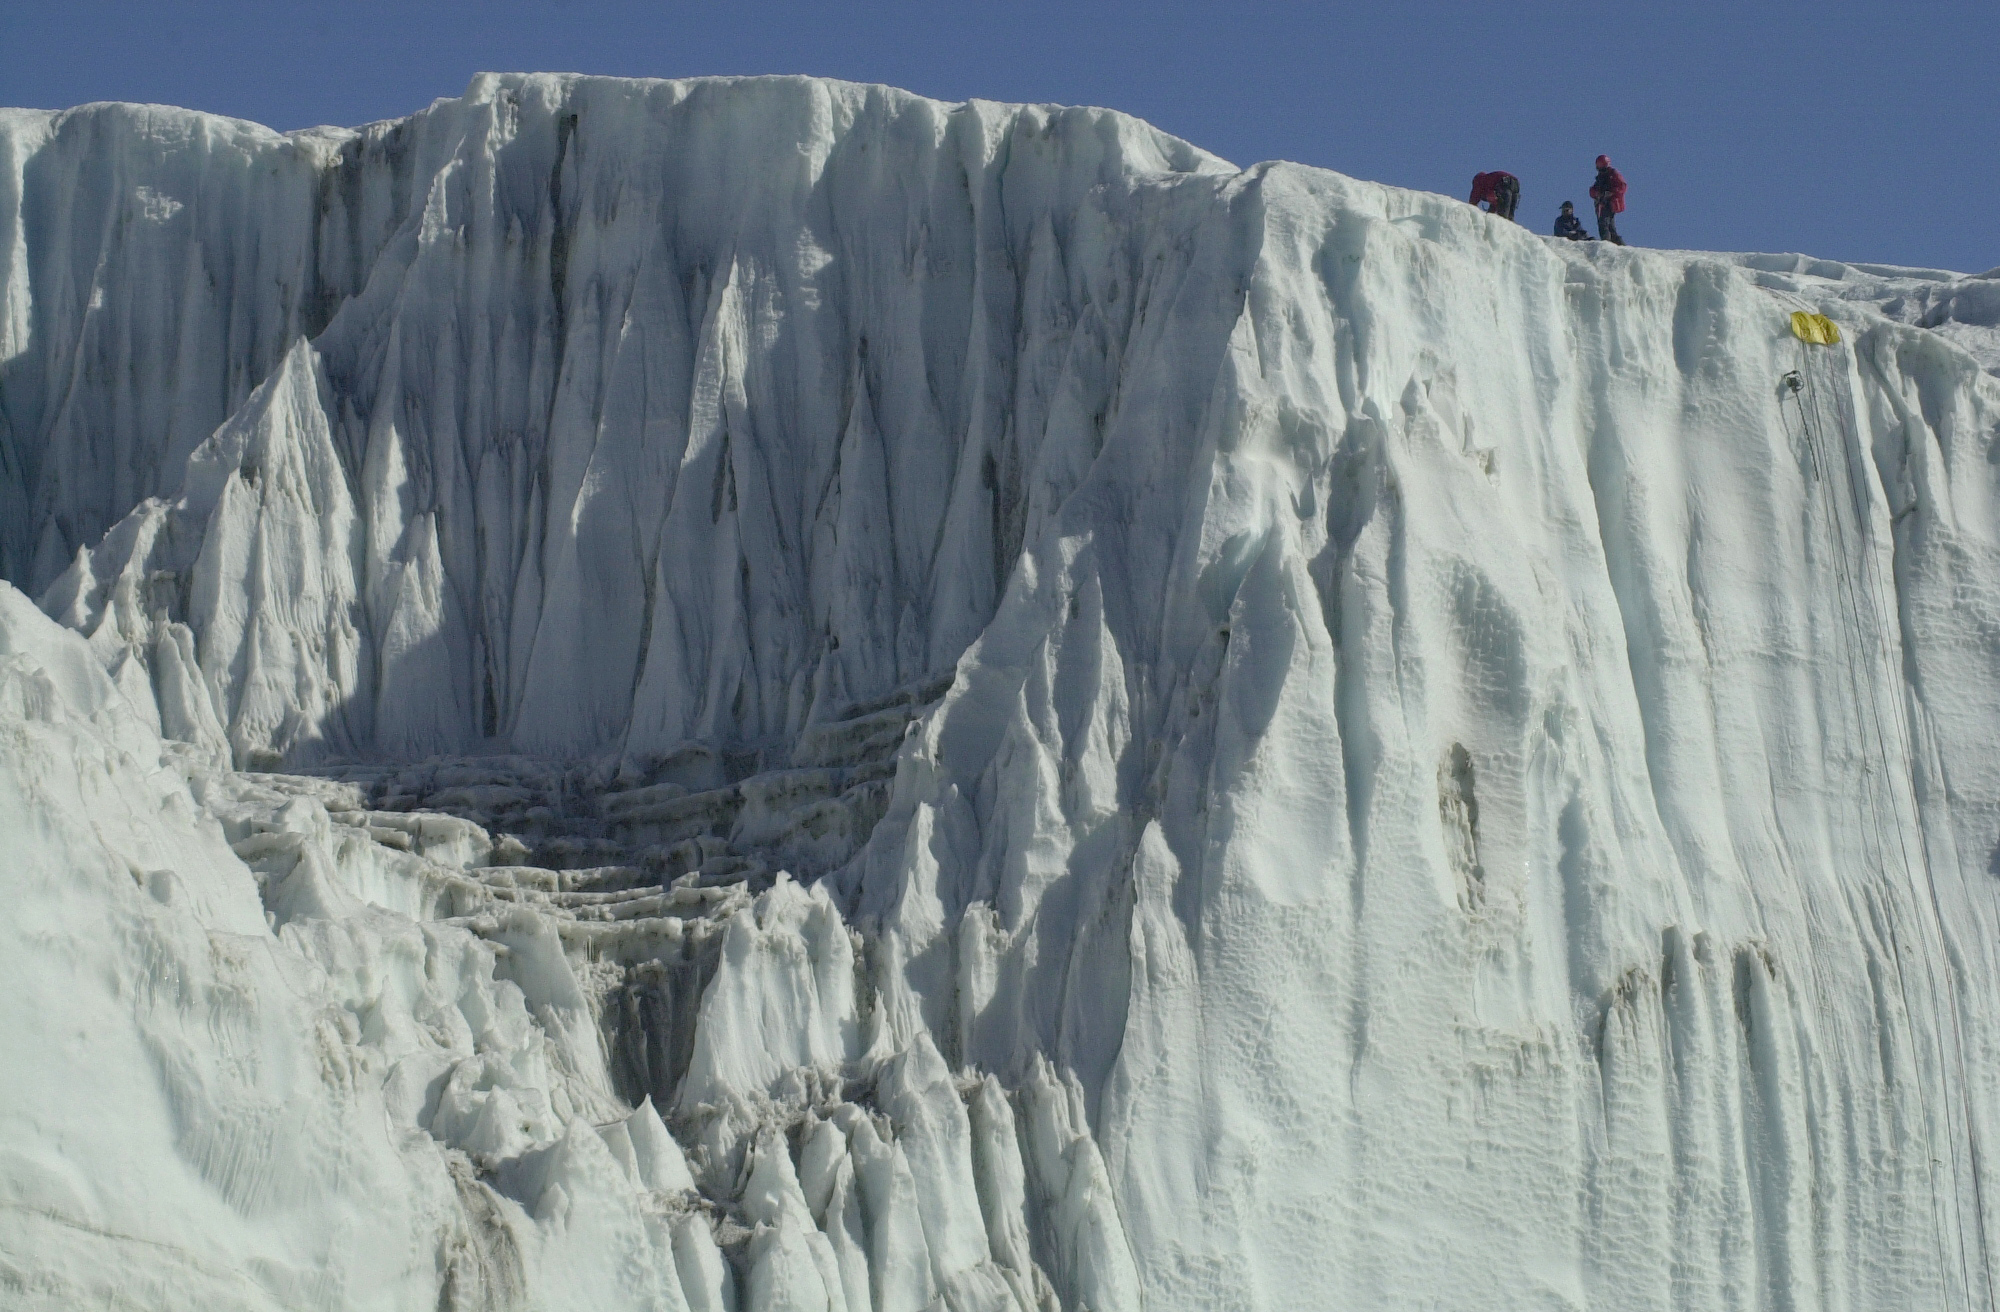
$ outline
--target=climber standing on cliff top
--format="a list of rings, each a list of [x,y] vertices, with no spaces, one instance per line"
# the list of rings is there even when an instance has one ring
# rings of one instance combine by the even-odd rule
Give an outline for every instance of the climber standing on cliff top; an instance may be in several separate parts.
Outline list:
[[[1595,203],[1600,238],[1622,246],[1626,244],[1615,228],[1615,215],[1625,210],[1626,181],[1618,170],[1612,166],[1608,155],[1601,154],[1596,157],[1597,176],[1588,193]]]
[[[1500,217],[1513,220],[1520,193],[1519,181],[1515,176],[1502,171],[1476,173],[1469,202],[1476,207],[1483,202],[1488,204],[1490,212]]]

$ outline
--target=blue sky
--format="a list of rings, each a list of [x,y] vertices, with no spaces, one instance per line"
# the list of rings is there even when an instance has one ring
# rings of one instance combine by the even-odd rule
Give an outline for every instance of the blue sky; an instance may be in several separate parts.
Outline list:
[[[343,4],[194,0],[15,2],[0,4],[0,104],[61,107],[101,98],[167,102],[250,118],[282,128],[393,117],[459,91],[476,70],[553,70],[653,76],[796,71],[895,84],[930,96],[1101,104],[1132,112],[1240,164],[1280,157],[1406,186],[1463,195],[1475,170],[1503,167],[1523,178],[1522,219],[1544,230],[1564,198],[1586,209],[1591,157],[1608,150],[1633,185],[1623,229],[1635,244],[1738,250],[1799,250],[1830,257],[1981,271],[2000,264],[2000,9],[1997,0],[1795,3],[1693,0],[1678,4],[1416,3],[1243,5],[1043,3],[644,3],[621,0],[358,0]]]

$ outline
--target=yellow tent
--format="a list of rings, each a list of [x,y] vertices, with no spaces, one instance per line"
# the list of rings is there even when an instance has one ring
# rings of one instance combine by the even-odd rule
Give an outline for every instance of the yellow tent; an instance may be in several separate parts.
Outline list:
[[[1810,344],[1828,345],[1837,344],[1841,339],[1837,325],[1826,316],[1799,311],[1790,316],[1792,330],[1797,337]]]

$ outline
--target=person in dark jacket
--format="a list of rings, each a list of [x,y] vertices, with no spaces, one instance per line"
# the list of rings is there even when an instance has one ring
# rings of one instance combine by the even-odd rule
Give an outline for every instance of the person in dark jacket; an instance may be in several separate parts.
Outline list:
[[[1592,240],[1584,226],[1575,214],[1573,202],[1565,201],[1562,205],[1553,230],[1554,235],[1573,241]]]
[[[1500,217],[1513,220],[1520,193],[1519,182],[1515,176],[1502,171],[1476,173],[1469,202],[1475,206],[1486,203],[1490,212]]]
[[[1600,154],[1596,159],[1597,175],[1589,193],[1595,204],[1600,239],[1606,240],[1622,246],[1625,242],[1616,230],[1615,215],[1624,211],[1627,184],[1621,173],[1613,167],[1607,155]]]

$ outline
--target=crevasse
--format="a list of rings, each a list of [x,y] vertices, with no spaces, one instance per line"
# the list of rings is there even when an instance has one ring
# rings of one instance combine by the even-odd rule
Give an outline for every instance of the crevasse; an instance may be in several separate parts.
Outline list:
[[[1113,112],[936,101],[815,79],[622,80],[481,75],[464,95],[399,122],[290,134],[149,106],[0,112],[0,566],[0,627],[0,831],[10,842],[0,1037],[39,1061],[0,1065],[0,1288],[29,1305],[798,1308],[1993,1307],[2000,665],[2000,348],[1988,276],[1553,242],[1453,202],[1290,165],[1232,166]],[[1810,348],[1789,333],[1793,309],[1831,314],[1844,341]]]

